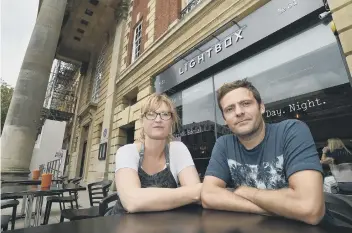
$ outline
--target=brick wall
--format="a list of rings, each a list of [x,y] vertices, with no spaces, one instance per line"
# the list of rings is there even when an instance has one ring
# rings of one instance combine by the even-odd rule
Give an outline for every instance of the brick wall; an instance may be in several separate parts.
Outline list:
[[[155,21],[155,39],[158,39],[161,35],[167,31],[169,27],[173,22],[179,18],[179,14],[181,10],[181,1],[183,0],[156,0]]]

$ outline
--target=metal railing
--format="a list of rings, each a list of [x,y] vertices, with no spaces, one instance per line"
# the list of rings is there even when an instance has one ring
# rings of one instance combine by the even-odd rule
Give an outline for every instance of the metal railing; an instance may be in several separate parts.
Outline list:
[[[180,18],[182,18],[194,9],[198,4],[202,2],[202,0],[193,0],[189,2],[187,6],[183,9],[181,10],[180,14]]]
[[[53,174],[53,178],[58,178],[61,174],[60,170],[61,164],[61,159],[55,159],[57,160],[50,161],[48,162],[45,170],[46,170],[45,172]]]

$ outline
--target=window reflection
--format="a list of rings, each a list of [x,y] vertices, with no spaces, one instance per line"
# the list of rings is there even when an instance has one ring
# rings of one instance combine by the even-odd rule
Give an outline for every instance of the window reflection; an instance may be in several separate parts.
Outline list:
[[[213,85],[212,80],[213,79],[209,78],[191,87],[171,96],[176,106],[177,111],[181,119],[181,125],[174,135],[176,139],[182,141],[187,146],[191,153],[198,171],[202,176],[204,174],[210,158],[212,149],[215,143],[215,127]]]

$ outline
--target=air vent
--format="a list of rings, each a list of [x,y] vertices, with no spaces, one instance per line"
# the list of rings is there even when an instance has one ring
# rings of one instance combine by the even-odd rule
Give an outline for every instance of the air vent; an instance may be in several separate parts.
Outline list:
[[[85,31],[83,29],[79,28],[77,28],[77,32],[81,33],[82,35]]]
[[[80,23],[86,26],[88,26],[89,22],[83,19],[82,18],[80,22],[82,22]]]
[[[85,10],[85,14],[86,14],[90,16],[91,16],[93,15],[93,11],[89,9],[87,9]]]
[[[89,1],[92,5],[97,6],[99,2],[99,0],[89,0]]]

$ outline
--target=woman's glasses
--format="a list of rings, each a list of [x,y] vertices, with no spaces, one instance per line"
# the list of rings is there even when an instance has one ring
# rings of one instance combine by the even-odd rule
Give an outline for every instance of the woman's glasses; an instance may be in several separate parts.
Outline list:
[[[162,112],[158,113],[153,111],[149,111],[151,112],[147,112],[143,115],[145,115],[146,119],[150,120],[154,120],[157,118],[158,114],[162,120],[167,120],[171,119],[172,115],[172,113],[170,112]]]

